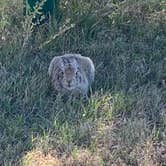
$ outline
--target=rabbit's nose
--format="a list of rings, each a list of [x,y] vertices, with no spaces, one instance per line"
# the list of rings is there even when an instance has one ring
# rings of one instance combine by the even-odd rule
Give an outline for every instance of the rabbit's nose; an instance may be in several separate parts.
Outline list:
[[[68,81],[68,86],[71,86],[71,80]]]

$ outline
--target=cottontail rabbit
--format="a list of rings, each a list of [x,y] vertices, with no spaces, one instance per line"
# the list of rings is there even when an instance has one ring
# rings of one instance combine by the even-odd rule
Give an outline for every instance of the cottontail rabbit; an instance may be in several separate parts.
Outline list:
[[[66,54],[62,56],[57,56],[53,58],[49,66],[49,68],[48,72],[52,82],[54,88],[57,92],[61,94],[65,94],[77,96],[78,95],[82,95],[87,98],[87,94],[90,86],[94,79],[95,74],[95,70],[94,65],[91,59],[87,57],[82,56],[79,54]]]

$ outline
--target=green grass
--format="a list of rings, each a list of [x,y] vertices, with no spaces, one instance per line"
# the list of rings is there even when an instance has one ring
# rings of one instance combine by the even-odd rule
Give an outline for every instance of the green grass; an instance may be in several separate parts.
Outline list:
[[[62,19],[60,23],[44,24],[38,27],[35,32],[31,32],[30,21],[32,16],[23,17],[22,12],[22,5],[21,1],[13,2],[3,0],[0,3],[0,32],[1,36],[0,41],[0,165],[27,165],[31,166],[34,161],[38,162],[41,161],[46,165],[51,161],[54,163],[58,161],[64,165],[109,165],[113,164],[120,165],[162,165],[166,164],[165,156],[166,140],[166,86],[164,82],[166,78],[166,16],[165,12],[166,4],[164,0],[130,1],[113,1],[109,5],[102,1],[72,1],[68,4],[70,7],[65,8],[65,1],[61,2]],[[83,103],[82,101],[68,102],[64,105],[63,101],[57,98],[50,84],[47,71],[50,61],[54,56],[63,54],[64,53],[80,53],[91,58],[94,62],[96,69],[95,83],[92,86],[92,95],[89,103]]]

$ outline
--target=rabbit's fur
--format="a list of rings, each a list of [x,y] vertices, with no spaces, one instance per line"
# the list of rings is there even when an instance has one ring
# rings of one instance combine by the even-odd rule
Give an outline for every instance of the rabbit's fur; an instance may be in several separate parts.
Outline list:
[[[48,72],[55,90],[59,93],[62,94],[80,95],[80,94],[87,97],[87,94],[90,86],[93,81],[94,81],[95,71],[94,65],[91,59],[88,57],[81,56],[80,54],[66,54],[62,56],[57,56],[53,58],[49,66]]]

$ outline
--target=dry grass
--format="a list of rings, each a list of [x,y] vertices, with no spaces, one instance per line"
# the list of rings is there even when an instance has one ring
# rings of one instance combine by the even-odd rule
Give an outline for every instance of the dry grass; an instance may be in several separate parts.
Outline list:
[[[165,0],[159,0],[137,1],[129,0],[123,1],[117,0],[113,2],[92,0],[88,1],[70,1],[70,7],[66,8],[67,3],[63,0],[60,7],[63,14],[59,23],[54,20],[53,25],[47,23],[35,28],[29,24],[31,20],[31,16],[23,17],[22,12],[22,1],[9,1],[1,0],[0,6],[0,52],[0,165],[5,166],[12,165],[12,166],[24,164],[29,166],[34,165],[103,165],[125,165],[140,166],[147,165],[162,166],[166,165],[165,157],[166,141],[166,92],[165,88],[166,68],[165,62],[166,42],[166,27]],[[93,59],[96,67],[96,74],[95,81],[92,87],[92,95],[88,104],[81,101],[69,102],[65,103],[55,96],[48,77],[48,67],[51,60],[54,56],[72,52],[80,53]]]
[[[60,166],[62,165],[60,161],[57,158],[53,157],[49,154],[46,155],[41,152],[42,151],[33,150],[35,151],[28,152],[23,159],[22,165],[25,166]]]

